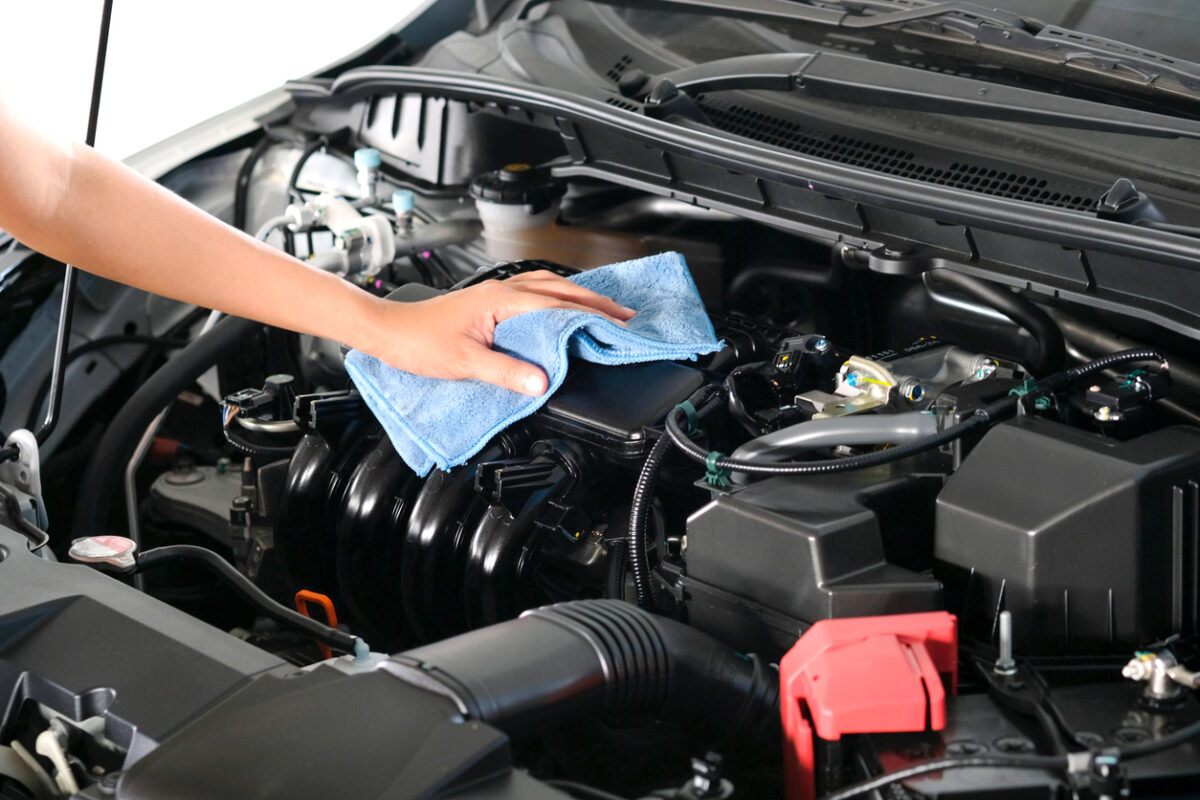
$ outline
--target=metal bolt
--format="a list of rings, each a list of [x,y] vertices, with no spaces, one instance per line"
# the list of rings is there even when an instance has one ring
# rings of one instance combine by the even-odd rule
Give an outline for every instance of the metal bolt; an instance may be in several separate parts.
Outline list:
[[[996,740],[994,744],[997,750],[1004,753],[1027,753],[1031,752],[1035,749],[1033,743],[1029,740],[1023,737],[1017,736],[1006,736]]]
[[[817,352],[823,352],[829,349],[829,342],[824,338],[819,338],[812,343],[812,348]]]
[[[1013,657],[1012,640],[1012,614],[1008,611],[1002,611],[999,618],[999,654],[994,667],[994,672],[999,675],[1012,675],[1016,673],[1016,664]]]
[[[975,366],[975,372],[976,380],[982,380],[987,378],[994,374],[997,370],[998,366],[994,360],[984,357],[977,360]]]
[[[948,755],[957,756],[970,756],[980,754],[986,750],[986,746],[981,743],[971,740],[957,740],[951,742],[946,745],[945,751]]]
[[[1113,735],[1114,739],[1123,744],[1127,744],[1143,742],[1148,740],[1152,737],[1146,729],[1138,727],[1123,727],[1116,730]]]

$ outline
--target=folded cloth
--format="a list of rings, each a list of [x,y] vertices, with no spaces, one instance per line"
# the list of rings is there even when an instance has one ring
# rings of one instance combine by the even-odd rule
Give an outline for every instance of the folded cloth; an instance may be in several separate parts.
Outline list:
[[[549,378],[548,392],[536,398],[476,380],[447,380],[422,377],[390,367],[363,352],[350,351],[345,362],[353,382],[386,431],[398,453],[418,475],[426,475],[435,465],[442,470],[464,463],[501,430],[538,410],[566,378],[569,355],[609,366],[659,360],[695,359],[697,355],[714,352],[721,347],[681,254],[671,252],[606,266],[571,276],[572,281],[638,311],[625,329],[596,314],[566,309],[540,309],[508,319],[495,326],[494,349],[541,366]]]

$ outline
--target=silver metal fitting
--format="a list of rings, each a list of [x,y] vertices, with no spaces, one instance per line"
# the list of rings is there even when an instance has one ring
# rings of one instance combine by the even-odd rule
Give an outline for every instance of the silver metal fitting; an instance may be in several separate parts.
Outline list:
[[[997,675],[1010,676],[1016,674],[1017,670],[1016,663],[1013,656],[1012,614],[1008,611],[1002,611],[999,618],[999,654],[994,666],[994,671]]]
[[[922,385],[916,378],[908,377],[903,377],[899,385],[899,391],[902,397],[912,403],[918,403],[925,397],[925,391]]]
[[[1149,699],[1161,701],[1173,699],[1181,693],[1184,686],[1192,686],[1197,676],[1181,667],[1175,657],[1168,651],[1164,650],[1157,652],[1145,651],[1137,652],[1134,656],[1122,669],[1122,675],[1131,680],[1148,682],[1144,695]]]

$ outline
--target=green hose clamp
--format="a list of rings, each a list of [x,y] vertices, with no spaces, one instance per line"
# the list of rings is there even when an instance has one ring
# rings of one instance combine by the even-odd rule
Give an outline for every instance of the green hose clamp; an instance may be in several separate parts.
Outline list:
[[[684,401],[675,406],[684,412],[687,422],[686,434],[690,439],[700,435],[701,431],[698,425],[698,414],[694,405],[689,401]]]
[[[725,454],[715,451],[711,451],[706,458],[706,468],[705,481],[712,486],[723,489],[727,488],[732,485],[730,479],[731,471],[727,468],[722,468],[717,465],[717,461],[724,458]]]

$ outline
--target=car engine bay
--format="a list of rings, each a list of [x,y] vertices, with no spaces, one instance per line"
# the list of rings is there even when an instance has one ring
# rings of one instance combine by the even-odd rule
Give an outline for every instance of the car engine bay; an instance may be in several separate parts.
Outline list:
[[[247,133],[176,165],[160,182],[240,229],[398,303],[539,269],[563,275],[670,250],[684,255],[723,349],[699,360],[606,366],[574,361],[566,381],[537,412],[500,432],[468,464],[418,477],[405,463],[346,375],[342,345],[184,306],[82,275],[59,430],[40,443],[29,433],[45,411],[51,341],[61,294],[44,257],[10,246],[1,264],[0,423],[20,456],[0,465],[0,689],[9,699],[0,722],[0,797],[216,797],[943,798],[1188,797],[1200,790],[1200,371],[1189,317],[1169,320],[1050,276],[1067,246],[994,233],[1010,271],[989,268],[985,230],[971,259],[945,257],[954,222],[901,210],[872,228],[869,209],[846,216],[835,191],[809,188],[805,219],[783,225],[789,197],[763,188],[760,212],[740,207],[749,186],[716,161],[661,158],[667,177],[598,166],[601,141],[565,112],[448,89],[451,60],[504,70],[538,76],[522,46],[543,57],[585,11],[572,1],[525,20],[477,20],[477,28],[365,61],[348,74],[293,82],[290,103]],[[1147,205],[1150,180],[1077,184],[1044,203],[1015,188],[1006,201],[1084,216],[1111,201]],[[613,114],[651,101],[628,76],[640,55],[603,80]],[[715,116],[735,92],[714,92],[701,105]],[[605,146],[654,160],[614,132]],[[1185,206],[1166,190],[1153,195],[1167,211]],[[917,232],[893,238],[887,223]]]

